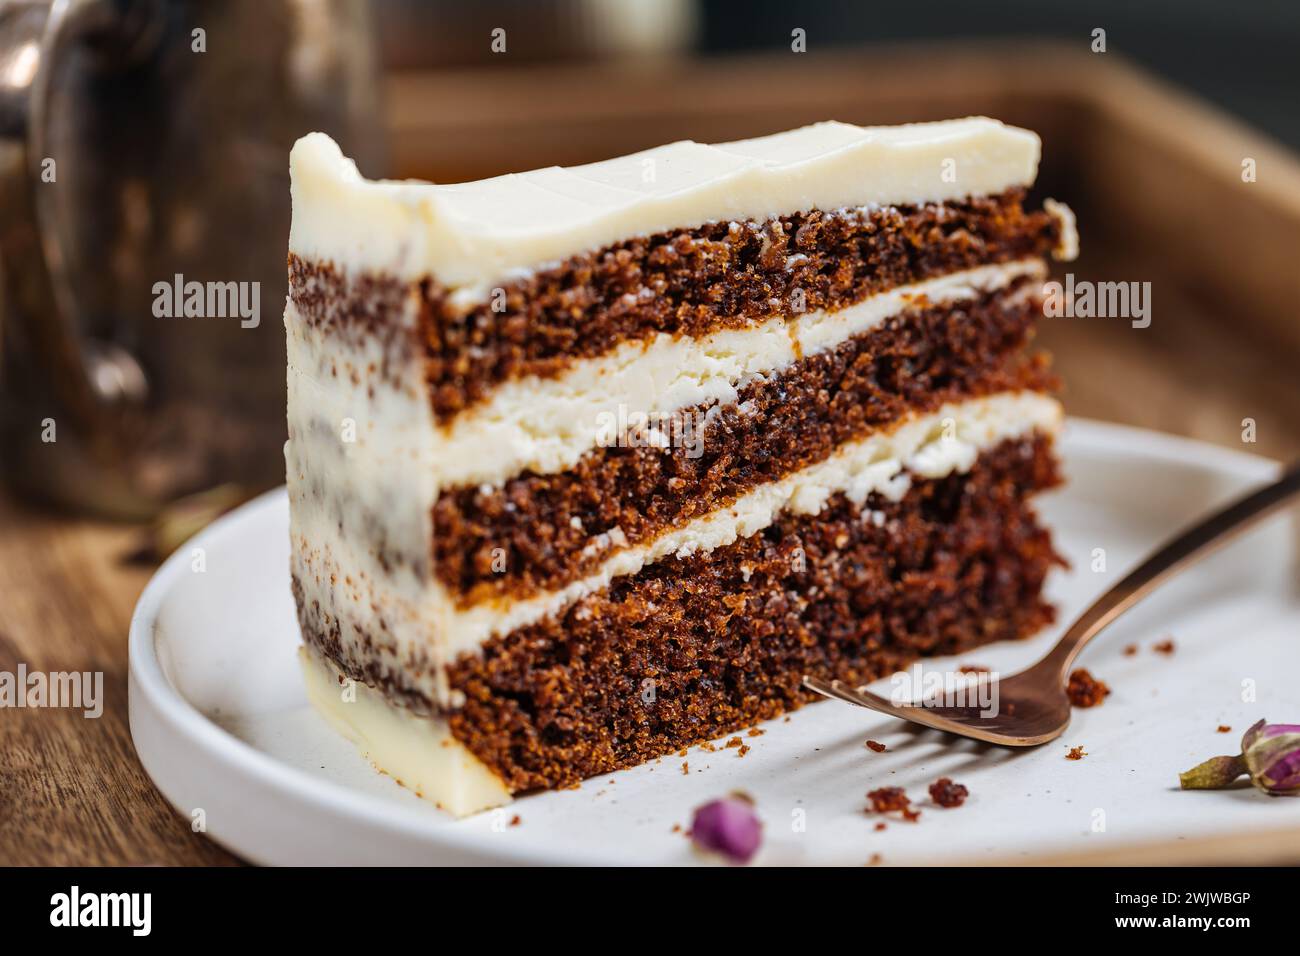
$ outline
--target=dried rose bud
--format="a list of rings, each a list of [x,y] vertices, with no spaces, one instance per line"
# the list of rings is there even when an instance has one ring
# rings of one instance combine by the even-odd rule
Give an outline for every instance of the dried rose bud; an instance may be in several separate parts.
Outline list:
[[[749,801],[735,795],[704,804],[695,811],[692,826],[691,837],[695,845],[701,849],[716,852],[737,863],[746,863],[755,855],[761,843],[762,825]]]
[[[1300,795],[1300,725],[1269,725],[1262,719],[1245,732],[1242,741],[1242,753],[1236,756],[1213,757],[1179,776],[1182,789],[1218,789],[1227,787],[1243,774],[1248,774],[1256,787],[1272,795]]]
[[[1275,795],[1300,795],[1300,725],[1268,725],[1262,720],[1247,730],[1242,740],[1243,757],[1253,782],[1258,788]]]

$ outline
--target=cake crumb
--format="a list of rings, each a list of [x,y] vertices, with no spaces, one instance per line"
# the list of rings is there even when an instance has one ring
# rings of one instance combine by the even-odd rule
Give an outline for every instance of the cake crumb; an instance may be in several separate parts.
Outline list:
[[[1229,733],[1232,731],[1232,727],[1228,725],[1222,725],[1222,724],[1217,727],[1217,733]]]
[[[676,834],[681,833],[683,829],[680,823],[675,823],[672,827],[670,832]]]
[[[910,801],[902,787],[883,787],[870,792],[866,795],[871,804],[869,812],[884,813],[899,812],[902,818],[909,822],[915,822],[920,817],[920,812],[912,809]]]
[[[1066,755],[1066,759],[1073,760],[1080,760],[1087,755],[1082,746],[1076,746],[1071,748]]]
[[[898,787],[886,787],[870,791],[866,796],[871,802],[871,808],[873,812],[884,813],[902,809],[908,806],[910,802],[902,788]]]
[[[876,853],[871,856],[869,860],[868,865],[873,866],[879,865],[883,859],[879,853]]]
[[[516,827],[520,825],[522,821],[520,815],[515,814],[509,822],[509,826]]]
[[[1171,655],[1175,652],[1176,646],[1173,638],[1167,638],[1153,645],[1153,650],[1164,655]]]
[[[883,822],[877,822],[874,827],[874,830],[878,832],[883,831],[887,829],[887,823]]]
[[[884,744],[874,740],[868,740],[864,743],[866,747],[874,752],[879,753],[883,752],[887,750],[887,746]]]
[[[1066,692],[1071,704],[1075,707],[1084,708],[1090,708],[1100,705],[1111,692],[1108,686],[1103,682],[1097,679],[1087,669],[1077,668],[1069,675]]]
[[[742,758],[749,752],[751,748],[747,745],[742,744],[737,751],[737,756]]]
[[[757,727],[753,727],[748,730],[747,736],[752,737],[756,737],[761,736],[765,734],[765,730]]]
[[[726,742],[725,747],[729,749],[741,747],[743,743],[742,739],[738,736],[734,736]]]
[[[961,806],[969,795],[968,787],[956,783],[947,777],[943,777],[929,786],[929,793],[933,801],[938,805],[945,808],[953,808]]]
[[[1135,644],[1129,644],[1123,648],[1122,652],[1124,656],[1129,657],[1136,656],[1139,650],[1138,646]]]
[[[689,765],[687,761],[683,761],[681,768],[682,775],[689,775]]]
[[[717,748],[715,745],[710,742],[705,742],[699,745],[699,748],[704,751],[710,753],[716,752]]]
[[[990,670],[987,666],[974,664],[965,664],[958,667],[958,672],[962,674],[981,674],[990,673]]]

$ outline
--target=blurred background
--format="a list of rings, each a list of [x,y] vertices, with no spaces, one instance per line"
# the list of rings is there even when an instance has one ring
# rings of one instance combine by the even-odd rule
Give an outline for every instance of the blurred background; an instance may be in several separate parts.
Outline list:
[[[625,59],[633,55],[685,53],[697,57],[790,50],[790,31],[799,26],[807,32],[810,52],[872,44],[882,46],[919,40],[1058,39],[1074,46],[1100,26],[1114,39],[1116,51],[1272,133],[1292,147],[1300,147],[1300,111],[1295,110],[1296,72],[1292,61],[1300,33],[1300,6],[1289,0],[1145,0],[1141,4],[1122,0],[1001,0],[976,4],[959,0],[930,0],[923,4],[888,3],[877,0],[823,0],[798,4],[783,0],[610,0],[541,4],[524,0],[470,4],[453,0],[380,0],[374,5],[386,64],[401,70],[475,66],[493,62],[481,38],[489,29],[530,18],[529,30],[510,51],[513,63],[536,63],[569,60]]]
[[[1034,201],[1051,194],[1078,211],[1084,256],[1069,269],[1080,279],[1151,282],[1152,324],[1138,330],[1122,319],[1046,319],[1040,340],[1056,354],[1071,413],[1175,432],[1284,459],[1300,455],[1300,279],[1293,260],[1300,245],[1300,116],[1294,50],[1300,42],[1300,3],[1201,0],[933,2],[923,3],[648,0],[0,0],[0,448],[0,473],[20,501],[145,521],[194,492],[201,513],[282,481],[284,257],[289,226],[287,152],[297,135],[320,128],[337,137],[367,175],[454,182],[547,165],[587,162],[686,137],[709,142],[751,136],[831,118],[868,125],[986,114],[1039,132],[1044,158]],[[258,284],[259,319],[160,317],[156,284],[176,279]]]

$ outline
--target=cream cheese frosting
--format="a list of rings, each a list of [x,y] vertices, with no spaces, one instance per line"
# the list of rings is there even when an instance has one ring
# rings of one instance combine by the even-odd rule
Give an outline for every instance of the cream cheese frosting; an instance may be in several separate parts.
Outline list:
[[[991,194],[1033,183],[1041,145],[1036,134],[982,116],[937,122],[877,128],[828,121],[764,137],[711,145],[682,141],[611,160],[569,168],[553,167],[454,185],[366,180],[327,135],[315,132],[300,139],[291,152],[293,215],[289,249],[301,257],[329,261],[344,269],[379,271],[407,280],[433,276],[466,304],[485,299],[494,285],[544,265],[634,236],[695,227],[711,221],[761,219],[803,210],[938,202]]]
[[[340,734],[352,742],[367,760],[402,785],[458,817],[511,802],[511,794],[500,779],[453,737],[444,718],[416,714],[390,702],[381,692],[344,677],[332,663],[306,647],[299,648],[299,659],[309,702]]]

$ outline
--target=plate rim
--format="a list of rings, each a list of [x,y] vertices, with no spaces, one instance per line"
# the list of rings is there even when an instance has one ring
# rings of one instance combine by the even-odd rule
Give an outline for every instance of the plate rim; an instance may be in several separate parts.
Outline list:
[[[128,637],[128,708],[130,731],[137,755],[154,785],[173,808],[187,814],[159,778],[155,763],[165,758],[153,750],[155,731],[173,748],[184,747],[258,787],[272,789],[296,801],[306,801],[317,814],[346,816],[349,826],[364,828],[367,835],[383,833],[390,840],[417,840],[430,851],[455,852],[462,860],[511,865],[611,865],[610,859],[597,853],[570,848],[560,851],[515,845],[507,852],[487,850],[476,831],[460,830],[448,823],[435,831],[424,808],[389,802],[376,814],[376,798],[335,781],[317,777],[284,763],[244,741],[207,717],[174,686],[165,672],[154,640],[161,608],[174,582],[189,569],[189,548],[236,535],[245,524],[254,524],[286,496],[284,485],[261,494],[221,517],[184,543],[158,567],[143,590],[132,613]],[[1186,464],[1191,457],[1201,469],[1250,480],[1267,481],[1282,469],[1280,461],[1190,438],[1127,425],[1068,416],[1063,438],[1102,452],[1140,450],[1141,456]],[[244,844],[237,834],[225,833],[223,825],[204,834],[243,859],[273,863],[277,854],[264,854]],[[1287,827],[1277,832],[1293,840],[1297,832]]]

